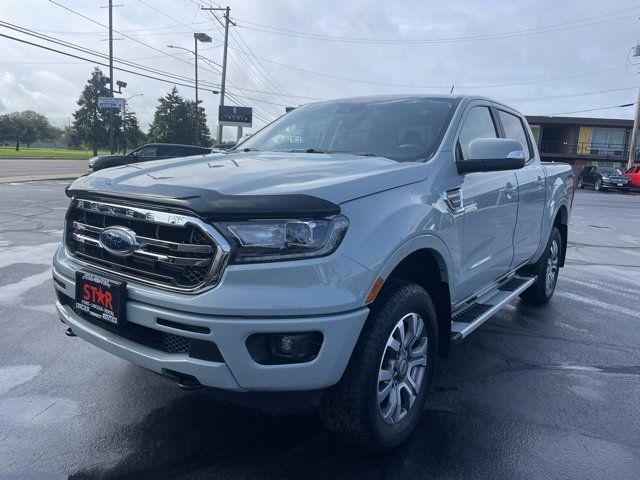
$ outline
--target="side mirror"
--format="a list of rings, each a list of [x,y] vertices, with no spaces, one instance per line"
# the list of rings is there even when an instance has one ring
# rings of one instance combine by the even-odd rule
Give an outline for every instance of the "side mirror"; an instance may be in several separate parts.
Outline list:
[[[479,138],[471,141],[469,145],[469,160],[456,160],[457,171],[461,174],[465,173],[478,172],[501,171],[519,169],[525,166],[525,153],[521,144],[517,141],[509,139],[495,138]]]

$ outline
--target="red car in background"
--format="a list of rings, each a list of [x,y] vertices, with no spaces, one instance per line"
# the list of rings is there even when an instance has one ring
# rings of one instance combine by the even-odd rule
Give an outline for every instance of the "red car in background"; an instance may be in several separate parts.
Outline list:
[[[629,179],[632,186],[635,187],[640,188],[640,165],[634,165],[625,172],[625,174]]]

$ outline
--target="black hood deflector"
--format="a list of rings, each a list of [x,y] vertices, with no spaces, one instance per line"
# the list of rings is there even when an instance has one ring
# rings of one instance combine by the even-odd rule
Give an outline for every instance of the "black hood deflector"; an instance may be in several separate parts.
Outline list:
[[[226,195],[213,190],[175,185],[157,184],[142,187],[120,186],[116,188],[106,182],[98,188],[92,184],[91,188],[73,187],[78,182],[74,182],[64,189],[68,197],[107,201],[122,201],[133,206],[154,206],[166,209],[191,212],[202,218],[217,219],[304,217],[308,218],[340,214],[341,210],[339,206],[327,200],[304,194],[260,195]]]

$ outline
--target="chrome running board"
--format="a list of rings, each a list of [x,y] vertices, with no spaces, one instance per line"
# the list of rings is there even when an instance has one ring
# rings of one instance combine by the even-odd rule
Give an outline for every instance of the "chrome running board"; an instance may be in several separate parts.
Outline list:
[[[515,275],[507,281],[479,297],[474,302],[470,303],[459,310],[452,316],[451,335],[452,343],[457,343],[463,339],[490,318],[503,307],[534,283],[537,277],[533,276],[525,276]]]

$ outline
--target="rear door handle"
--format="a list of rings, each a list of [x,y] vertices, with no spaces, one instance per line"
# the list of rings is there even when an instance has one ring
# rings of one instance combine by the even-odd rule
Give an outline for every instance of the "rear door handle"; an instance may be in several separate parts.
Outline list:
[[[535,183],[538,189],[540,190],[544,187],[545,181],[546,180],[538,176],[538,178]]]

